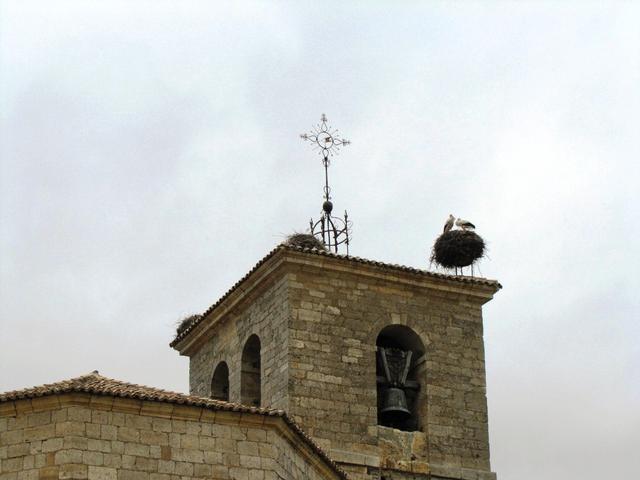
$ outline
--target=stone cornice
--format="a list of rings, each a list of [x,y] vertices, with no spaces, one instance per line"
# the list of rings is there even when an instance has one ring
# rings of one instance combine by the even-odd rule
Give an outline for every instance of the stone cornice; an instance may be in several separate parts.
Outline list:
[[[261,260],[241,279],[234,285],[215,303],[204,312],[195,322],[176,337],[170,345],[182,355],[190,355],[211,337],[211,326],[226,317],[234,316],[241,304],[249,300],[281,278],[287,270],[282,266],[297,266],[352,274],[380,280],[405,287],[429,289],[459,295],[464,295],[481,305],[489,301],[502,286],[496,281],[479,278],[440,274],[398,265],[389,264],[353,257],[342,256],[320,251],[280,245]]]
[[[477,282],[461,282],[454,276],[442,276],[429,272],[403,267],[395,269],[389,268],[389,265],[376,262],[365,262],[351,261],[343,257],[308,256],[300,252],[290,251],[285,259],[288,263],[313,267],[323,270],[329,270],[382,280],[386,282],[470,296],[478,299],[482,305],[492,299],[494,294],[502,287],[496,282],[482,279]]]

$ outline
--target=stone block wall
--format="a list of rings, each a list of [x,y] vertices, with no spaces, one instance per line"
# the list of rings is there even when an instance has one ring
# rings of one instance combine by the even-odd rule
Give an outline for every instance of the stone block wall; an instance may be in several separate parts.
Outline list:
[[[21,411],[20,400],[16,416],[0,416],[0,480],[179,480],[198,479],[271,480],[336,479],[335,475],[314,467],[318,459],[311,460],[300,453],[307,448],[281,428],[284,422],[281,418],[206,410],[200,408],[120,399],[98,398],[99,409],[92,407],[88,396],[75,395],[84,405],[61,406],[72,402],[51,402],[46,411]]]
[[[199,348],[190,358],[190,394],[209,397],[211,393],[211,382],[214,370],[220,361],[225,361],[229,368],[229,401],[241,403],[241,369],[243,348],[248,338],[254,333],[259,337],[261,345],[261,406],[287,410],[287,398],[288,364],[287,360],[288,342],[287,322],[289,305],[287,300],[288,286],[286,278],[281,279],[258,293],[244,304],[246,308],[238,308],[236,313],[230,312],[221,318],[212,329],[210,339]]]
[[[381,467],[417,473],[426,472],[425,466],[456,478],[478,478],[479,472],[486,472],[485,478],[494,478],[490,472],[481,301],[454,289],[430,289],[399,281],[400,275],[363,275],[348,269],[328,272],[312,264],[293,267],[289,275],[289,299],[291,311],[289,351],[289,412],[336,461],[354,465]],[[376,337],[383,328],[393,323],[408,326],[419,335],[426,349],[426,366],[421,382],[425,403],[421,416],[421,431],[425,444],[403,460],[389,451],[391,433],[381,434],[377,425],[376,382]],[[407,441],[405,432],[396,431],[396,448]]]

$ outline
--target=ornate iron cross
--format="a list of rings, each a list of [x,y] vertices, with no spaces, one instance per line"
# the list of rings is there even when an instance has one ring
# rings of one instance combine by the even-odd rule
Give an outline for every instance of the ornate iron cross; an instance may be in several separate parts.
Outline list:
[[[310,133],[306,133],[299,135],[303,140],[311,142],[313,148],[321,154],[325,173],[324,200],[320,219],[315,222],[311,218],[310,225],[311,233],[323,241],[327,247],[337,253],[338,245],[345,244],[347,256],[349,253],[349,238],[351,226],[346,209],[343,219],[331,215],[333,208],[330,195],[331,191],[328,180],[328,168],[330,164],[330,157],[339,154],[340,148],[350,144],[348,140],[338,137],[338,129],[332,130],[328,124],[326,116],[322,114],[320,123],[314,126]]]

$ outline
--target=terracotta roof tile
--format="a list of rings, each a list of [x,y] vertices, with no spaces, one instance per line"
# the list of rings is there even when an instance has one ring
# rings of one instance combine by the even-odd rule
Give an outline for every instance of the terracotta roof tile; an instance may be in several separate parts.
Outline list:
[[[502,287],[498,281],[477,277],[461,276],[438,273],[397,264],[392,264],[350,256],[337,254],[313,248],[307,248],[283,244],[280,244],[272,250],[264,257],[256,263],[252,269],[239,280],[221,297],[203,313],[196,318],[194,322],[179,333],[169,345],[173,347],[184,338],[211,312],[227,298],[230,294],[262,265],[266,262],[278,252],[282,250],[287,250],[300,252],[339,259],[346,261],[380,267],[388,269],[416,274],[427,277],[436,278],[460,283],[490,286],[500,290]]]
[[[198,407],[214,410],[247,413],[282,418],[289,427],[342,478],[347,479],[346,475],[337,465],[283,410],[252,407],[240,404],[227,402],[204,397],[189,395],[136,384],[129,383],[105,377],[95,371],[86,375],[54,383],[18,390],[0,393],[0,403],[42,397],[51,395],[71,393],[85,393],[93,395],[102,395],[140,400],[161,402]]]
[[[258,408],[216,400],[208,398],[189,395],[121,381],[105,377],[94,371],[94,372],[78,377],[54,383],[18,390],[0,393],[0,402],[35,398],[53,394],[74,393],[78,392],[99,395],[108,395],[117,397],[157,401],[197,406],[213,407],[213,409],[257,413],[274,416],[281,416],[285,413],[280,410]]]

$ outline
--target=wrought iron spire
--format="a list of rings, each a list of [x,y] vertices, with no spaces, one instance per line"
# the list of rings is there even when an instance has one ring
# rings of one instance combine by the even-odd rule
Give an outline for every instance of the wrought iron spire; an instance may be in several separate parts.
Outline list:
[[[303,140],[311,142],[312,147],[321,154],[325,173],[324,200],[320,219],[315,222],[311,219],[310,224],[311,234],[322,240],[329,249],[338,252],[338,245],[345,244],[347,256],[349,252],[349,247],[351,224],[345,209],[344,218],[331,216],[333,205],[331,198],[328,176],[329,158],[339,154],[340,148],[350,144],[348,140],[338,137],[338,129],[332,130],[328,124],[326,116],[322,114],[320,123],[314,126],[310,133],[306,133],[299,135]]]

